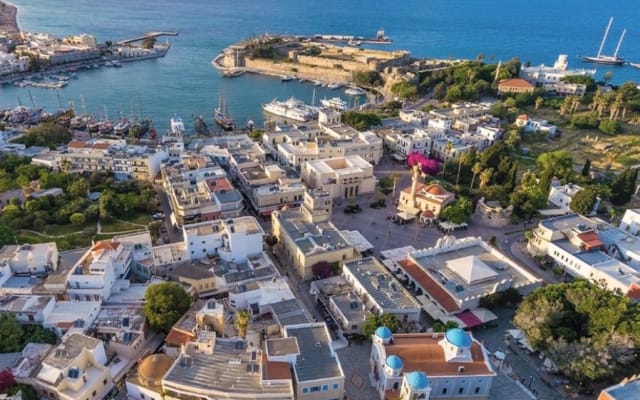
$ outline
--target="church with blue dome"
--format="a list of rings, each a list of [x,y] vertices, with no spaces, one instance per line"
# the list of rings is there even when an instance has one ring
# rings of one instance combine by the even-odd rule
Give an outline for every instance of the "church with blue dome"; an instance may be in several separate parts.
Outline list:
[[[428,399],[488,399],[492,384],[496,374],[490,363],[486,349],[468,332],[459,328],[450,329],[443,333],[410,333],[404,334],[394,333],[387,327],[381,326],[375,330],[370,358],[371,377],[379,396],[380,400],[405,399],[409,400]]]

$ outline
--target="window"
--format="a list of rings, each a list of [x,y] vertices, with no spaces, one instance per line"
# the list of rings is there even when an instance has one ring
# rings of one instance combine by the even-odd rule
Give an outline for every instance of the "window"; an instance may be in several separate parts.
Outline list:
[[[480,391],[480,387],[476,387],[474,392],[476,393],[474,394],[478,394]]]
[[[309,391],[309,389],[305,387],[304,389],[303,387],[303,393],[308,393]]]
[[[334,383],[333,386],[333,390],[337,390],[339,389],[339,385],[338,383]]]
[[[458,391],[458,394],[463,394],[464,390],[463,386],[462,388],[461,386]]]
[[[328,389],[328,385],[324,384],[326,385],[322,385],[322,391],[327,391]]]
[[[447,388],[443,388],[442,391],[443,396],[445,394],[447,394],[447,390],[449,390]]]
[[[92,393],[92,395],[94,398],[97,394],[97,391],[94,390]]]
[[[317,392],[321,391],[321,386],[314,386],[310,387],[310,392]]]

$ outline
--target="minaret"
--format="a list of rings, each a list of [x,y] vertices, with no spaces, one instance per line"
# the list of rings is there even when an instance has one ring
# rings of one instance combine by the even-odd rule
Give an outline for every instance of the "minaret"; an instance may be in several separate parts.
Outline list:
[[[416,163],[413,167],[411,193],[412,206],[415,206],[417,190],[418,185],[418,181],[420,174],[420,169],[421,167],[419,163]]]

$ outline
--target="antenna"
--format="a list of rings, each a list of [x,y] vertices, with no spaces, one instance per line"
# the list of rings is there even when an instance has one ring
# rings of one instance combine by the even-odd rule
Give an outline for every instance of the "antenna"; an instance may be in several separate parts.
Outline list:
[[[600,58],[607,37],[612,23],[613,21],[613,17],[610,17],[610,19],[606,29],[598,52],[597,57]]]
[[[626,29],[624,29],[622,33],[616,48],[613,57],[614,59],[617,58],[618,52],[622,43],[623,40],[626,33]]]

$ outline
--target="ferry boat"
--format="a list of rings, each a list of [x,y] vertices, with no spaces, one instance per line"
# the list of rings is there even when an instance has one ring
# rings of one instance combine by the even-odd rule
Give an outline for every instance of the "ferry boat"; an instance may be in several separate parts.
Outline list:
[[[318,111],[316,107],[309,106],[300,100],[299,100],[292,97],[285,101],[279,101],[275,99],[269,103],[262,105],[263,110],[274,115],[297,121],[306,122],[317,117]]]
[[[182,120],[179,116],[175,115],[171,118],[170,123],[170,131],[171,135],[176,136],[182,136],[185,132],[185,128],[184,124]]]
[[[322,106],[334,109],[340,111],[344,111],[348,108],[348,103],[342,99],[338,97],[332,97],[334,98],[326,99],[326,98],[319,100],[322,105]]]
[[[625,62],[624,58],[618,57],[618,53],[623,40],[626,33],[626,29],[624,29],[621,35],[617,45],[614,53],[612,56],[604,55],[602,53],[609,31],[613,21],[613,17],[611,17],[608,24],[606,29],[597,54],[596,56],[582,56],[583,61],[593,63],[609,65],[623,65]]]

